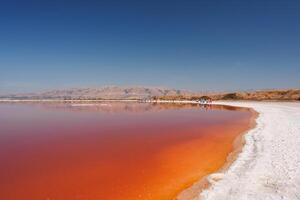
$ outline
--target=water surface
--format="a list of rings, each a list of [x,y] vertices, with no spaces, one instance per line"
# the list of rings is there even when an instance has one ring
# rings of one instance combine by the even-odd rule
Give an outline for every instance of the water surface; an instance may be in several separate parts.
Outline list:
[[[188,187],[194,182],[202,177],[219,169],[224,163],[228,155],[233,149],[233,142],[235,138],[249,127],[250,112],[245,109],[240,109],[224,106],[213,106],[204,108],[197,105],[155,104],[129,103],[101,103],[97,105],[56,104],[0,104],[0,199],[7,200],[128,200],[171,200],[182,190]]]

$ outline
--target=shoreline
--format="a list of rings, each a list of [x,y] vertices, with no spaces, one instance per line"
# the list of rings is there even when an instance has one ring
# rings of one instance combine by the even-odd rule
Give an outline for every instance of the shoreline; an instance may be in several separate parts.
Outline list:
[[[246,142],[246,138],[245,137],[248,132],[256,127],[257,123],[255,122],[259,115],[259,113],[252,108],[248,108],[250,113],[251,111],[251,116],[250,121],[246,130],[239,134],[234,140],[232,144],[233,146],[233,151],[229,153],[223,166],[214,172],[207,175],[201,178],[192,185],[189,187],[181,191],[174,199],[175,200],[202,200],[199,196],[200,193],[205,190],[210,188],[214,181],[215,182],[219,180],[217,179],[221,179],[223,175],[238,158],[239,154],[241,153]],[[222,104],[217,104],[213,103],[213,105],[224,105]],[[233,107],[237,107],[239,106],[235,106]]]
[[[250,120],[247,126],[245,131],[241,132],[234,140],[232,144],[233,148],[226,158],[226,160],[222,166],[214,172],[207,175],[201,178],[189,187],[179,192],[173,200],[199,200],[199,193],[204,190],[209,188],[211,184],[212,180],[210,180],[210,176],[218,176],[226,171],[237,158],[239,154],[244,146],[245,142],[245,134],[247,134],[249,130],[253,129],[256,125],[256,119],[258,114],[255,110],[251,108],[246,108],[249,109],[245,112],[251,112]],[[91,105],[95,105],[98,101],[98,103],[109,102],[131,102],[152,103],[164,103],[187,104],[185,103],[194,104],[200,104],[196,101],[174,101],[166,100],[144,101],[142,102],[138,100],[53,100],[45,99],[43,100],[0,100],[0,102],[13,103],[52,103],[50,102],[57,103],[72,103],[80,105]],[[218,105],[214,103],[212,105]],[[224,104],[217,104],[222,105]],[[236,107],[238,106],[233,106]]]
[[[206,200],[222,200],[226,199],[235,200],[264,200],[268,199],[277,200],[300,200],[300,170],[299,166],[300,162],[300,103],[292,102],[257,102],[227,101],[225,102],[217,102],[217,104],[252,108],[259,113],[257,120],[257,126],[249,131],[245,136],[246,143],[237,158],[225,172],[220,180],[213,183],[210,187],[199,194],[197,199]]]
[[[241,137],[235,138],[235,143],[242,144],[237,146],[233,152],[228,155],[228,159],[224,166],[215,172],[204,177],[195,184],[179,193],[175,200],[183,193],[194,195],[179,200],[222,200],[226,199],[235,200],[264,200],[268,199],[277,200],[300,200],[300,194],[300,103],[296,101],[216,101],[211,105],[224,105],[247,108],[257,113],[255,120],[256,126],[249,126],[249,129],[241,134]],[[198,102],[192,101],[148,101],[148,103],[186,103],[199,104]],[[81,102],[87,101],[85,100],[78,100]],[[113,100],[117,102],[123,100]],[[7,100],[4,102],[13,102]],[[137,100],[128,100],[137,102]]]

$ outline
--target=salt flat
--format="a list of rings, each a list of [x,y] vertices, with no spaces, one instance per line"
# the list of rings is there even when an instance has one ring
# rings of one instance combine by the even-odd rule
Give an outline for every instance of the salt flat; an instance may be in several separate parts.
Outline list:
[[[201,200],[261,200],[276,200],[280,199],[287,200],[300,200],[300,103],[274,102],[217,102],[217,104],[223,104],[235,106],[250,107],[256,110],[259,114],[256,127],[248,132],[245,137],[246,143],[237,159],[225,173],[221,180],[212,183],[211,187],[200,194]]]

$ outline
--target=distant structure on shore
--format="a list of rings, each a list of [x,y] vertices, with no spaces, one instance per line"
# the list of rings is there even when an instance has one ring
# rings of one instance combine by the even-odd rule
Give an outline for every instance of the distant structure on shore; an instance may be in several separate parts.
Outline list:
[[[200,98],[198,102],[201,104],[212,104],[212,98],[211,98],[208,96],[204,96],[200,97]]]

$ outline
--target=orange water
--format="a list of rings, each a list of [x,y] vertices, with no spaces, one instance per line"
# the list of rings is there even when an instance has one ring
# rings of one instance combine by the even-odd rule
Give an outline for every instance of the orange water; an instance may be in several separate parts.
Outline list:
[[[66,104],[0,104],[0,199],[7,200],[148,200],[171,200],[181,191],[203,176],[220,168],[233,148],[232,144],[235,138],[249,127],[250,111],[221,106],[215,106],[208,109],[197,106],[162,105],[140,104],[105,103],[94,106],[82,106]]]

